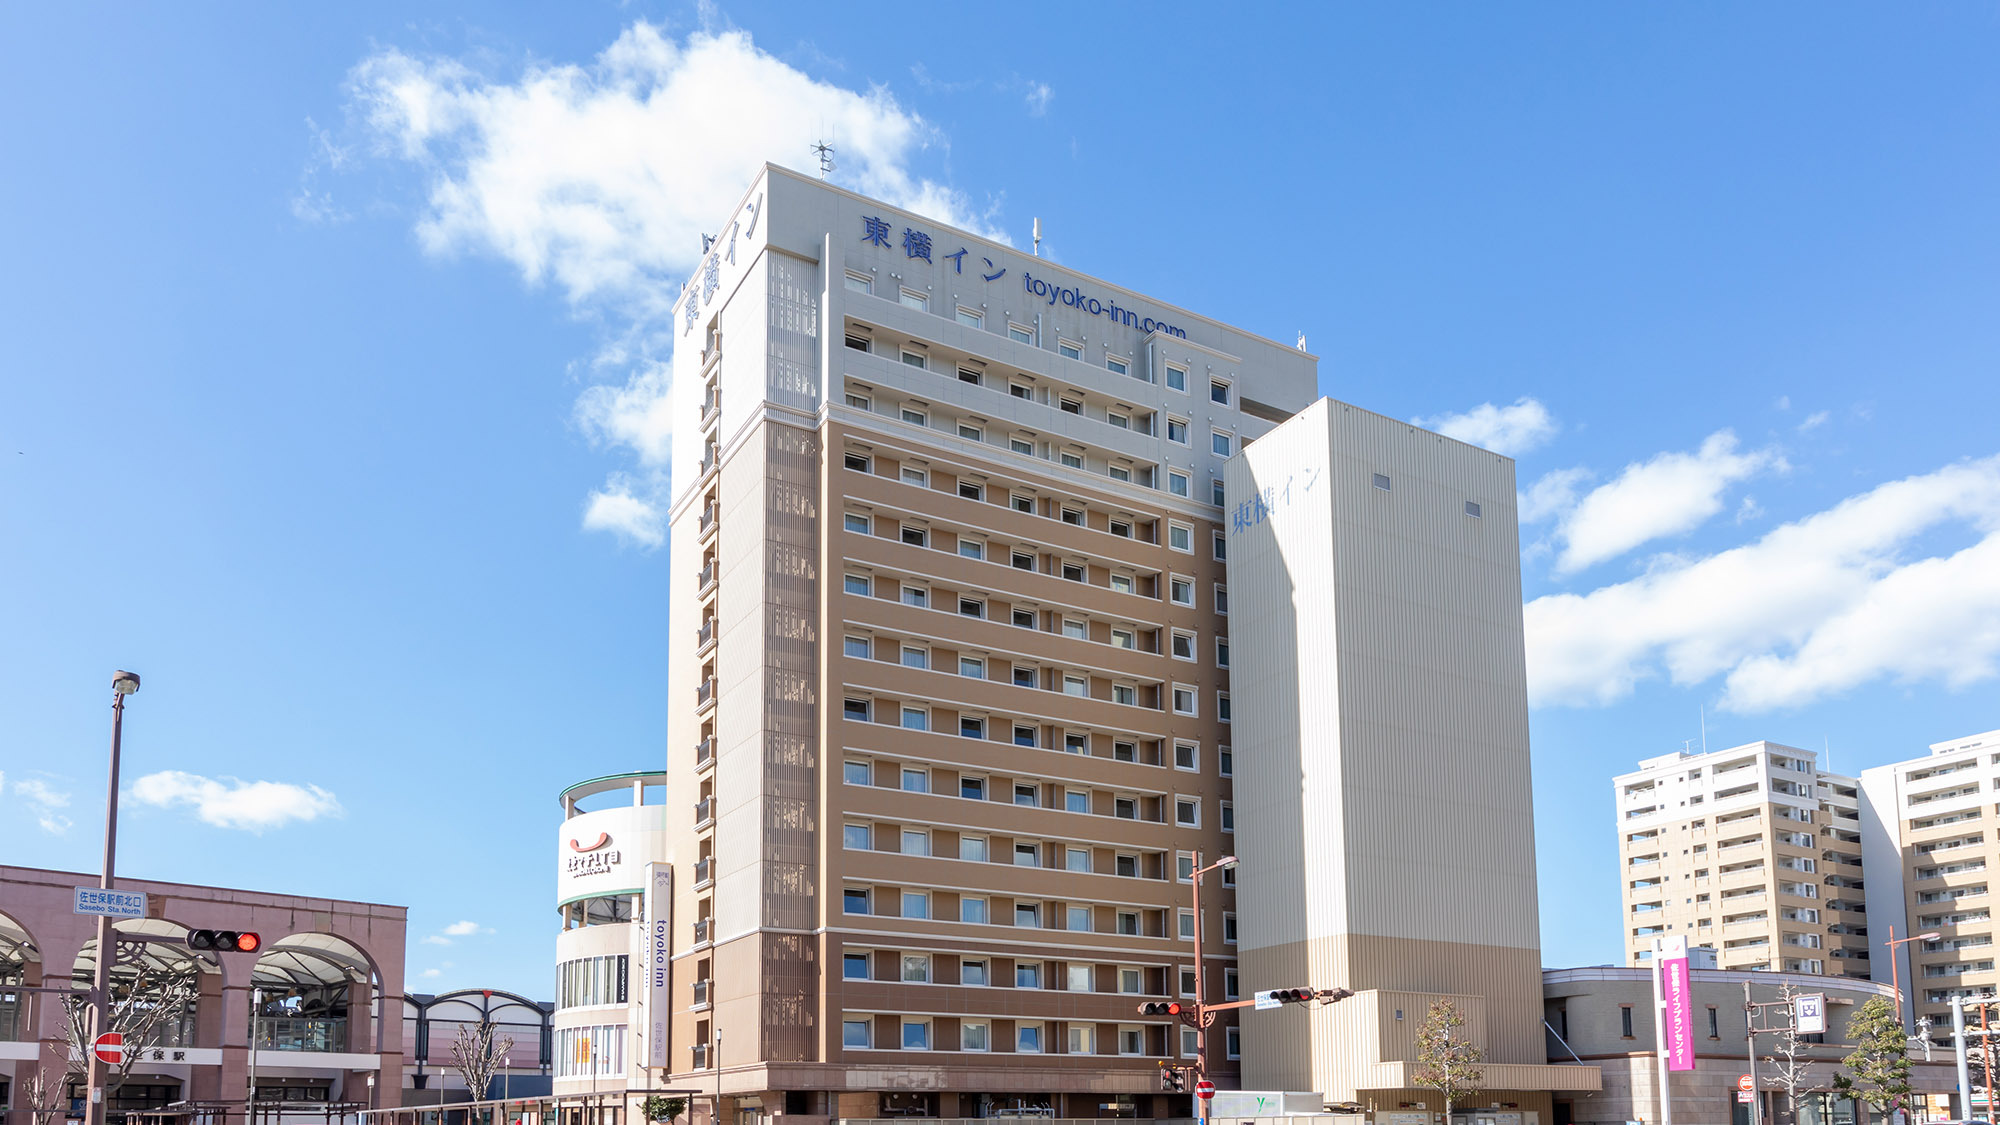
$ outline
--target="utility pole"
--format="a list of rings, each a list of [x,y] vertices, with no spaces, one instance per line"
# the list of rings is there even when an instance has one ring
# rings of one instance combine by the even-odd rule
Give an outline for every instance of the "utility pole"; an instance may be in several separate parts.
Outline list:
[[[1752,1002],[1750,982],[1745,981],[1743,985],[1746,1020],[1746,1051],[1751,1089],[1750,1114],[1750,1125],[1761,1125],[1761,1098],[1757,1083],[1757,1063],[1755,1050],[1756,1020],[1759,1006]]]
[[[115,672],[112,685],[114,696],[106,807],[105,841],[100,888],[106,890],[114,888],[116,840],[124,697],[140,689],[139,675],[121,670]],[[110,1011],[109,974],[116,952],[113,921],[108,915],[100,915],[97,921],[96,954],[93,974],[91,1039],[108,1032]],[[85,1119],[86,1125],[104,1125],[106,1118],[106,1067],[86,1040],[84,1051],[87,1065]]]
[[[1956,1059],[1956,1077],[1960,1103],[1956,1108],[1957,1117],[1961,1120],[1971,1120],[1971,1090],[1966,1050],[1963,996],[1955,993],[1951,999],[1953,1033]]]

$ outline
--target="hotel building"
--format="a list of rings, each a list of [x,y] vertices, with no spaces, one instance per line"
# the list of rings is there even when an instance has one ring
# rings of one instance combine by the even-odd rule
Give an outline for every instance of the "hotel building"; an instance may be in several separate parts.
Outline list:
[[[1863,868],[1864,851],[1857,780],[1819,771],[1815,752],[1766,741],[1705,753],[1680,752],[1644,760],[1637,771],[1615,778],[1626,962],[1634,966],[1648,963],[1656,936],[1685,935],[1692,947],[1712,947],[1721,970],[1758,970],[1860,977],[1872,976]]]

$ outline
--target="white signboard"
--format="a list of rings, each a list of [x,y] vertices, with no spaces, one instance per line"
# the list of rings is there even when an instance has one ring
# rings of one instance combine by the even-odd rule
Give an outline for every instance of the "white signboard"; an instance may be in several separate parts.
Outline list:
[[[1283,1007],[1283,1002],[1273,997],[1273,990],[1261,990],[1254,993],[1254,1010],[1265,1010]]]
[[[143,919],[146,915],[146,896],[144,892],[88,887],[76,887],[73,913],[77,915],[99,916],[124,919]]]
[[[644,998],[643,1026],[646,1030],[646,1066],[665,1069],[669,1066],[669,1021],[672,1013],[671,968],[672,868],[667,863],[646,863],[643,946],[641,963],[645,971],[645,979],[640,993]]]
[[[1799,1034],[1823,1034],[1826,1030],[1825,994],[1804,994],[1796,997],[1794,1001],[1796,1029]]]

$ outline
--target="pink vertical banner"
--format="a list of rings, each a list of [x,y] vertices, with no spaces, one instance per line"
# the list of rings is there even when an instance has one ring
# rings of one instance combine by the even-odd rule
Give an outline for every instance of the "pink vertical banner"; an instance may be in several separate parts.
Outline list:
[[[1680,956],[1662,959],[1659,968],[1662,978],[1664,1045],[1669,1071],[1686,1071],[1695,1069],[1694,1018],[1688,957],[1683,952]]]

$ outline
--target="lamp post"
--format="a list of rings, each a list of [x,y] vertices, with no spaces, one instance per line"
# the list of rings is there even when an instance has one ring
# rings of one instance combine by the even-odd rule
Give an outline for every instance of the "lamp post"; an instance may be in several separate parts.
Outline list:
[[[120,669],[115,672],[111,687],[114,693],[112,730],[107,791],[105,839],[100,888],[108,891],[114,887],[115,857],[123,709],[125,697],[140,689],[140,676]],[[91,1039],[109,1031],[109,972],[115,953],[113,921],[108,915],[97,919],[96,955],[91,996],[92,1016]],[[104,1125],[106,1118],[105,1064],[100,1061],[95,1050],[85,1049],[87,1066],[85,1119],[86,1125]]]
[[[1196,1072],[1197,1086],[1206,1076],[1207,1030],[1215,1015],[1206,1008],[1205,971],[1202,948],[1202,917],[1200,901],[1200,885],[1202,876],[1211,870],[1236,868],[1239,860],[1233,855],[1225,856],[1209,866],[1201,866],[1201,853],[1196,850],[1191,859],[1192,901],[1194,928],[1195,993],[1195,1013],[1197,1032]],[[1204,1100],[1197,1096],[1196,1101],[1202,1111],[1197,1115],[1205,1121],[1206,1109],[1200,1105]]]
[[[1895,937],[1895,927],[1891,923],[1888,927],[1889,937],[1885,943],[1890,955],[1892,974],[1892,989],[1894,993],[1899,1028],[1904,1030],[1907,1035],[1907,1026],[1904,1021],[1904,1010],[1901,996],[1898,951],[1897,947],[1915,941],[1937,940],[1941,934],[1936,931],[1929,932],[1899,939]]]

